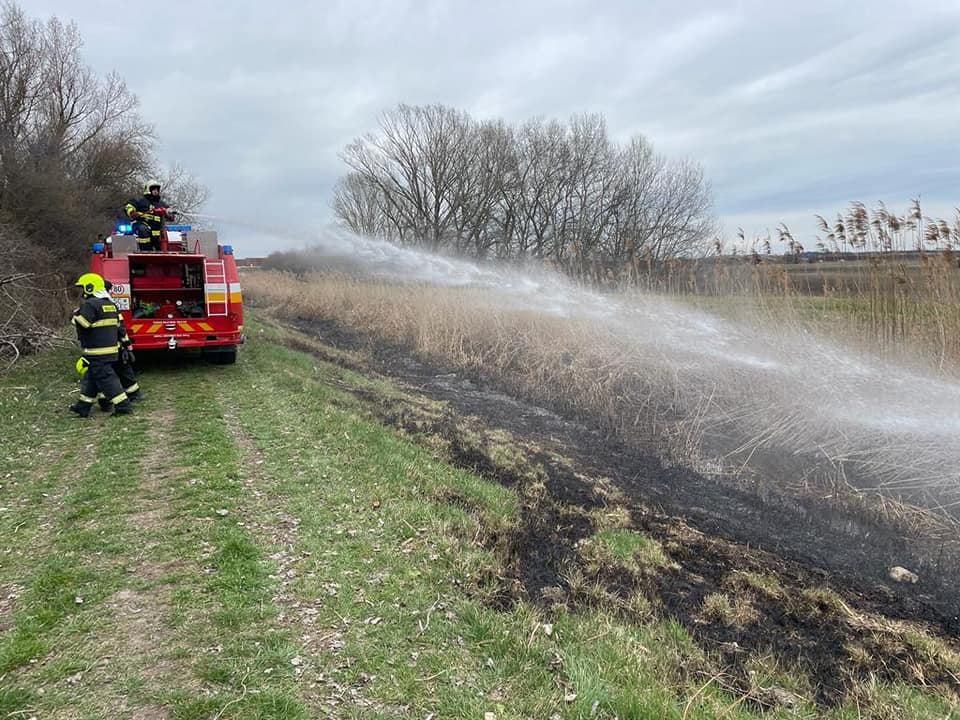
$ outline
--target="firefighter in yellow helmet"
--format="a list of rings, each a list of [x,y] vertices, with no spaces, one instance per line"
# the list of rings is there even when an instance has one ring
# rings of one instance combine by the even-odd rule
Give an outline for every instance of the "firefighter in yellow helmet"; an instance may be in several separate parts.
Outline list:
[[[77,280],[75,286],[80,287],[83,299],[79,307],[74,312],[72,318],[82,349],[82,360],[86,360],[88,367],[82,377],[79,401],[68,409],[82,417],[87,417],[99,392],[112,404],[115,414],[125,414],[131,412],[131,404],[113,368],[113,363],[117,361],[119,352],[118,329],[121,315],[105,287],[104,279],[96,273],[86,273]]]
[[[175,213],[168,208],[166,202],[160,197],[161,185],[158,180],[148,180],[144,186],[143,196],[136,198],[131,198],[125,206],[126,215],[133,221],[134,233],[137,235],[139,251],[159,251],[161,247],[161,238],[162,230],[165,220],[175,220]]]

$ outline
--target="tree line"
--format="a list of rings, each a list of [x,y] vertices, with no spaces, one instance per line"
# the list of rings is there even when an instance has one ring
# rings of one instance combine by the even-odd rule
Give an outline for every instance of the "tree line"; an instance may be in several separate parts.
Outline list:
[[[378,130],[348,143],[341,156],[351,170],[336,183],[332,208],[338,221],[355,233],[480,258],[519,260],[535,259],[573,270],[590,263],[616,267],[627,267],[707,252],[715,228],[711,192],[700,165],[688,160],[669,160],[656,152],[643,135],[620,144],[610,138],[604,118],[598,114],[577,115],[566,122],[536,118],[513,126],[501,120],[476,120],[465,112],[441,105],[415,106],[402,104],[382,114]]]
[[[29,17],[17,4],[8,0],[0,5],[0,289],[0,356],[13,356],[54,335],[45,328],[60,321],[71,276],[83,269],[86,252],[99,233],[107,232],[130,195],[139,193],[146,176],[156,175],[173,185],[165,190],[167,198],[179,196],[188,210],[202,202],[206,191],[178,166],[163,173],[154,154],[155,139],[152,127],[140,116],[137,99],[118,74],[97,75],[82,59],[82,39],[76,24],[52,17],[44,21]]]

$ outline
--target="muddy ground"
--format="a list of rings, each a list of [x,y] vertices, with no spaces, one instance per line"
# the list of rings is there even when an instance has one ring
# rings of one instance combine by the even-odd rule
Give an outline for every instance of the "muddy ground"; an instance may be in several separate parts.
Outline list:
[[[519,490],[523,518],[506,537],[494,533],[482,540],[505,558],[492,603],[507,610],[519,599],[545,604],[601,604],[628,615],[638,593],[660,613],[679,621],[703,647],[722,658],[732,690],[750,693],[755,704],[779,704],[752,692],[747,659],[757,653],[768,653],[786,665],[803,669],[819,704],[835,705],[868,676],[960,688],[956,667],[904,639],[895,620],[918,621],[956,650],[960,647],[960,542],[935,522],[926,532],[838,498],[792,497],[777,491],[777,477],[745,488],[683,468],[665,466],[639,443],[634,448],[546,409],[503,394],[477,380],[418,362],[401,348],[381,346],[333,324],[302,321],[292,326],[323,344],[290,339],[290,345],[356,370],[375,370],[412,394],[444,403],[444,413],[425,412],[418,404],[365,391],[355,391],[373,415],[423,441],[441,439],[449,460]],[[612,505],[627,511],[630,528],[657,539],[671,560],[669,571],[630,567],[612,561],[599,566],[585,562],[578,548],[594,533],[596,513]],[[714,617],[704,610],[704,599],[718,593],[741,599],[748,611],[743,622]],[[504,430],[513,440],[531,474],[494,460]],[[919,574],[918,584],[892,582],[887,571],[898,564]],[[597,591],[586,593],[569,583],[570,568],[579,568]],[[536,474],[546,491],[532,496],[522,490]],[[763,588],[749,577],[776,577],[776,588]],[[443,498],[471,511],[464,498]],[[356,354],[325,351],[324,346]]]

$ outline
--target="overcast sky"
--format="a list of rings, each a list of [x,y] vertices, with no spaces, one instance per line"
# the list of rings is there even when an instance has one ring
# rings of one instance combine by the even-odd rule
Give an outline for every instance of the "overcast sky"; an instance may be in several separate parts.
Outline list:
[[[714,190],[716,211],[731,239],[739,226],[756,235],[785,220],[804,244],[813,247],[814,213],[833,214],[851,200],[882,201],[901,212],[918,195],[927,214],[950,215],[960,196],[960,0],[809,2],[643,2],[639,0],[384,1],[264,2],[205,3],[170,0],[133,4],[111,0],[20,0],[30,16],[75,19],[85,40],[85,58],[97,72],[118,71],[139,97],[144,117],[156,127],[162,159],[181,163],[211,189],[208,214],[292,230],[298,238],[330,221],[331,188],[346,168],[337,153],[354,137],[376,129],[379,113],[398,104],[442,103],[467,111],[476,117],[520,121],[537,115],[564,119],[581,112],[603,113],[615,139],[644,133],[663,154],[701,161]],[[262,255],[290,243],[248,228],[221,226],[222,240],[232,239],[239,255]]]

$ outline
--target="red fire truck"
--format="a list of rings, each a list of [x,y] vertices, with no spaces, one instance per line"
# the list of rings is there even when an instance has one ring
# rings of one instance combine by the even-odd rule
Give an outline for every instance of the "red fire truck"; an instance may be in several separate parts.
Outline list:
[[[124,323],[137,351],[155,349],[176,350],[198,348],[211,361],[222,364],[235,363],[238,345],[244,341],[241,288],[232,249],[230,245],[219,245],[215,232],[195,231],[188,225],[171,225],[166,227],[161,238],[161,251],[140,252],[130,226],[120,224],[111,236],[93,245],[91,270],[112,283],[111,296],[123,315]]]

